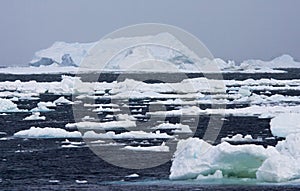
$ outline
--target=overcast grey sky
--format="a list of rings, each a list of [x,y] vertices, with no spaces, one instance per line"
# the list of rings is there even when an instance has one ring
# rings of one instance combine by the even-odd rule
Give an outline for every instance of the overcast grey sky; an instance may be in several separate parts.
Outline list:
[[[104,35],[124,26],[146,22],[154,22],[174,25],[182,28],[198,37],[211,51],[217,57],[239,61],[251,58],[255,58],[267,60],[287,52],[300,61],[300,1],[296,0],[202,0],[190,0],[109,0],[103,1],[97,0],[0,0],[0,65],[26,65],[31,59],[37,50],[49,47],[54,41],[79,42],[89,42],[98,40]]]

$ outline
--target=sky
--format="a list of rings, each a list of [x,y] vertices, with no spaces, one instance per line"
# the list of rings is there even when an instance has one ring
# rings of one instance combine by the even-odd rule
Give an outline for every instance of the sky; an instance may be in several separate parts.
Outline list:
[[[205,44],[215,57],[240,62],[247,59],[256,59],[269,60],[283,54],[289,54],[300,62],[300,1],[296,0],[197,0],[110,0],[103,1],[97,0],[0,0],[0,66],[27,65],[37,51],[51,46],[55,41],[76,42],[95,42],[105,35],[119,28],[140,23],[160,23],[173,25],[181,28],[196,36]]]

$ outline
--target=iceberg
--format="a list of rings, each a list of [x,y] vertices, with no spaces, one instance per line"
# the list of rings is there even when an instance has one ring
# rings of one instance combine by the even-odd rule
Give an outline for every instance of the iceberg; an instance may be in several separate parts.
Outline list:
[[[282,55],[270,61],[254,60],[247,60],[242,62],[240,66],[240,69],[250,69],[248,68],[255,69],[265,69],[284,68],[298,68],[300,67],[300,63],[295,61],[294,58],[289,55],[285,54]]]
[[[55,42],[51,47],[36,52],[33,59],[30,63],[30,65],[35,66],[50,65],[54,63],[56,63],[62,66],[70,66],[79,65],[83,59],[89,51],[94,45],[96,43],[73,43],[59,42]]]
[[[145,36],[101,39],[100,41],[88,43],[76,43],[56,42],[48,48],[36,52],[34,57],[30,64],[32,66],[46,66],[57,65],[61,67],[80,66],[84,58],[88,56],[93,56],[92,48],[97,48],[97,54],[103,54],[103,57],[112,58],[108,64],[102,68],[108,70],[131,71],[136,69],[139,71],[152,71],[153,67],[146,64],[141,66],[135,64],[145,60],[154,59],[172,63],[175,67],[177,71],[199,72],[199,68],[209,68],[208,65],[215,65],[224,72],[250,72],[254,73],[259,72],[283,72],[274,70],[276,68],[300,68],[300,63],[296,61],[289,55],[285,54],[270,61],[254,60],[246,60],[241,63],[236,63],[233,61],[225,61],[219,58],[214,59],[204,58],[199,58],[179,40],[171,34],[167,33],[158,33],[160,34]],[[155,44],[167,44],[172,47],[176,47],[177,51]],[[121,47],[130,47],[123,51],[121,51],[116,57],[115,52]],[[136,46],[132,47],[131,44],[139,44]],[[215,71],[200,71],[203,72],[217,72]],[[158,66],[155,70],[161,71]],[[142,43],[149,45],[138,45]]]

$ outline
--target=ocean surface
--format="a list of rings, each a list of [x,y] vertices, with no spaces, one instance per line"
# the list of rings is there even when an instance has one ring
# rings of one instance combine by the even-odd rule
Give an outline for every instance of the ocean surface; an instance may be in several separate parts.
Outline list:
[[[62,146],[65,139],[61,138],[39,138],[35,139],[27,138],[16,138],[12,137],[14,133],[23,130],[28,129],[33,126],[38,127],[49,127],[64,128],[66,124],[75,122],[71,105],[60,105],[56,107],[54,112],[45,112],[41,114],[47,118],[43,121],[25,121],[23,120],[30,112],[15,112],[4,115],[0,115],[0,137],[7,137],[0,140],[0,190],[266,190],[270,191],[275,190],[300,190],[300,184],[294,183],[289,183],[275,184],[258,182],[252,179],[242,179],[226,178],[219,180],[210,181],[198,180],[174,181],[169,180],[171,161],[165,163],[156,167],[145,169],[128,169],[115,166],[105,161],[92,152],[86,145],[68,148]],[[222,138],[239,133],[244,135],[249,134],[254,138],[261,137],[262,141],[255,143],[263,146],[276,145],[278,139],[264,139],[272,136],[269,125],[270,119],[245,116],[227,116],[217,139],[213,144],[219,144]],[[267,78],[280,79],[300,79],[300,70],[288,69],[288,73],[272,74],[244,74],[236,73],[224,74],[224,79],[229,79],[242,80],[250,78],[255,79]],[[20,75],[0,74],[0,82],[17,80],[24,81],[35,80],[39,82],[61,81],[61,75],[57,74],[35,75]],[[53,101],[62,96],[49,93],[44,93],[39,96],[40,100],[19,100],[17,103],[19,109],[32,109],[41,101]],[[210,116],[200,116],[198,127],[193,137],[202,138]],[[300,96],[300,91],[293,91],[273,90],[270,95],[278,94],[287,95]],[[112,81],[117,78],[117,74],[105,74],[99,78],[99,81]],[[241,104],[231,104],[226,106],[228,108],[240,108],[248,106]],[[173,82],[179,80],[174,76],[169,74],[166,78]],[[209,108],[210,104],[200,104],[200,109]],[[76,138],[68,138],[69,141],[79,142],[83,140]],[[167,121],[178,121],[177,117],[171,117]],[[190,74],[189,78],[198,77],[202,75]],[[73,95],[65,95],[65,98],[71,100]],[[127,177],[132,174],[138,174],[138,177]],[[148,81],[148,83],[157,83],[154,81]],[[88,81],[83,75],[82,79]],[[244,144],[236,142],[232,144]]]

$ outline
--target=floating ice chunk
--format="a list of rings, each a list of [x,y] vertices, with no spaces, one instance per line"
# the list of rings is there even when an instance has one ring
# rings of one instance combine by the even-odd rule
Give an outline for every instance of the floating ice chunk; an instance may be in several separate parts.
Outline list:
[[[153,129],[159,129],[157,130],[164,129],[169,129],[173,130],[174,133],[192,133],[192,131],[188,125],[178,124],[164,123],[162,124],[161,124],[157,126],[152,128]]]
[[[96,118],[88,116],[84,116],[82,119],[82,121],[91,121],[96,120]]]
[[[10,100],[6,99],[4,99],[0,98],[0,112],[16,112],[25,111],[27,110],[22,110],[18,109],[17,105]]]
[[[118,121],[100,122],[89,122],[87,121],[75,123],[69,123],[64,126],[68,129],[76,129],[74,128],[83,129],[106,129],[123,128],[129,128],[136,127],[136,123],[133,121],[125,120],[127,121]]]
[[[38,106],[30,110],[32,112],[46,112],[53,111],[53,109],[50,109],[47,107],[51,106],[52,108],[53,104],[50,102],[40,102],[36,105]]]
[[[40,112],[33,112],[32,115],[26,117],[22,120],[44,120],[47,118],[44,116],[40,116]]]
[[[202,140],[195,138],[190,138],[186,140],[182,140],[178,142],[177,149],[174,155],[173,162],[170,171],[170,179],[174,180],[177,179],[193,179],[197,178],[200,174],[204,176],[211,175],[215,173],[218,170],[222,171],[224,176],[230,176],[242,178],[255,178],[257,169],[261,166],[264,160],[273,155],[278,153],[273,146],[266,149],[264,147],[255,145],[241,145],[235,146],[228,143],[224,142],[216,146],[211,145]]]
[[[92,110],[94,112],[117,112],[122,111],[118,108],[104,108],[101,106],[97,108]]]
[[[169,152],[169,148],[166,144],[165,146],[165,142],[163,142],[162,145],[158,146],[145,146],[147,147],[139,146],[126,146],[122,149],[126,150],[139,151],[144,151],[159,152]]]
[[[173,116],[190,115],[198,115],[203,112],[199,107],[195,106],[190,106],[192,107],[185,107],[178,110],[164,111],[158,111],[152,112],[148,112],[148,114],[152,115],[156,115],[171,116],[169,117]]]
[[[53,128],[47,127],[43,128],[35,127],[31,127],[30,129],[26,130],[22,130],[14,134],[15,137],[26,138],[79,138],[81,137],[81,133],[77,131],[71,132],[69,132],[63,129],[59,128]]]
[[[56,106],[57,105],[66,104],[66,105],[73,104],[73,103],[74,102],[70,101],[63,96],[60,97],[53,102]]]
[[[136,118],[134,116],[126,114],[118,114],[117,116],[116,114],[116,119],[119,121],[125,121],[129,120],[132,121],[136,121]]]
[[[59,180],[50,180],[47,182],[52,183],[59,183],[61,181]]]
[[[128,178],[136,178],[140,177],[140,175],[135,173],[133,174],[131,174],[124,177]]]
[[[84,135],[83,137],[86,138],[105,139],[171,139],[175,137],[169,135],[165,133],[149,133],[142,131],[134,131],[126,132],[119,134],[115,134],[115,132],[111,131],[104,133],[96,133],[93,131],[87,131]]]
[[[275,118],[271,119],[270,125],[271,127],[271,131],[274,136],[281,137],[285,137],[290,134],[296,133],[300,133],[300,114],[298,113],[284,113],[277,115]]]
[[[86,180],[76,180],[75,182],[78,184],[85,184],[89,182]]]

